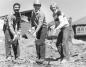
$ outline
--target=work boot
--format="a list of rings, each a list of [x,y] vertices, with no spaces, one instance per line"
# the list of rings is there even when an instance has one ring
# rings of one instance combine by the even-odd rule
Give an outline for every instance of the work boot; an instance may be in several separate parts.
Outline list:
[[[37,62],[35,63],[39,64],[43,64],[44,60],[45,59],[39,59],[35,61]]]
[[[11,61],[12,59],[12,57],[10,56],[6,58],[6,61]]]

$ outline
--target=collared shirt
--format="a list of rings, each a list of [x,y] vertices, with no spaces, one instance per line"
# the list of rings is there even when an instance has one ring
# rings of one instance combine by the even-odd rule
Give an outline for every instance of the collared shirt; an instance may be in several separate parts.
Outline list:
[[[37,27],[41,22],[42,24],[46,22],[45,20],[45,16],[43,12],[40,10],[39,9],[36,13],[35,10],[33,10],[32,12],[31,19],[32,24],[31,22],[33,28],[34,25],[35,26]]]

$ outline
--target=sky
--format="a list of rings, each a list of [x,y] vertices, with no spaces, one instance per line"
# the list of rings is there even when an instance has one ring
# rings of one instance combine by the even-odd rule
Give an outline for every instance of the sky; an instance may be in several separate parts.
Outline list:
[[[42,5],[42,9],[45,14],[47,22],[49,22],[53,20],[52,13],[49,8],[49,7],[52,2],[56,2],[58,6],[67,17],[72,17],[73,19],[73,21],[75,21],[81,18],[86,16],[86,0],[40,0],[40,1]],[[0,16],[6,15],[7,14],[11,14],[9,13],[13,12],[13,8],[12,7],[15,2],[17,2],[21,4],[21,10],[19,11],[23,11],[33,9],[33,6],[34,0],[0,0]]]

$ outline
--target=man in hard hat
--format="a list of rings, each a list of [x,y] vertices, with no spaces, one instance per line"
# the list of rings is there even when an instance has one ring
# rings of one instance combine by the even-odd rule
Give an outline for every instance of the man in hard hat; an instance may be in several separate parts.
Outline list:
[[[56,45],[60,54],[61,57],[59,58],[63,61],[62,62],[68,61],[66,60],[69,60],[69,49],[68,45],[69,33],[69,23],[66,17],[61,11],[57,5],[58,4],[54,3],[50,5],[50,8],[53,13],[53,15],[55,23],[59,23],[59,25],[55,27],[54,32],[55,34],[57,30],[58,32],[59,28],[61,30],[58,36]]]
[[[40,61],[40,62],[44,60],[45,56],[45,40],[47,32],[47,27],[45,19],[45,15],[44,14],[41,10],[41,2],[40,4],[39,0],[36,0],[33,5],[34,9],[32,12],[31,18],[31,22],[32,28],[36,29],[35,30],[33,34],[33,36],[37,38],[36,42],[35,40],[36,46],[36,48],[38,61]]]

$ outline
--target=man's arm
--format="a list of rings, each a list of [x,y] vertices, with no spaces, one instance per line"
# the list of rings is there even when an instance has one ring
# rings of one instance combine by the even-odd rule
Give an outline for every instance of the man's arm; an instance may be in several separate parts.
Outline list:
[[[9,17],[8,15],[8,18],[9,28],[12,34],[15,35],[16,34],[13,27],[13,19],[11,14]]]
[[[64,16],[62,15],[58,17],[60,18],[59,19],[60,23],[56,29],[60,29],[65,26],[70,24],[68,22],[68,21],[66,17],[62,17]]]
[[[39,17],[38,23],[39,21],[39,23],[35,32],[35,33],[38,32],[42,25],[44,20],[44,14],[41,13]]]

